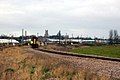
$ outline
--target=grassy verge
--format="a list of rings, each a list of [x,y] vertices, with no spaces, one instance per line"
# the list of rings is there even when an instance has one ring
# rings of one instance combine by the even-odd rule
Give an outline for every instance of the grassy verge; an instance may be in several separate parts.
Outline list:
[[[113,45],[109,46],[95,46],[80,48],[76,48],[71,50],[71,52],[77,53],[80,54],[86,54],[93,55],[104,56],[109,57],[120,58],[120,45],[114,46],[116,45]]]

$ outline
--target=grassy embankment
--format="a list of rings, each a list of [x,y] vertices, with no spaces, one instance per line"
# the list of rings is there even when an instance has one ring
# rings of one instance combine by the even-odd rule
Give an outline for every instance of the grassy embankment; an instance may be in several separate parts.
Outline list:
[[[110,45],[112,46],[95,46],[80,48],[76,48],[69,51],[80,54],[84,54],[93,55],[104,56],[109,57],[120,58],[120,45],[115,45],[117,46],[114,45]]]
[[[85,79],[92,80],[109,80],[109,77],[105,76],[97,75],[96,72],[94,72],[80,68],[75,67],[75,65],[74,64],[69,62],[70,61],[65,61],[57,58],[53,58],[49,56],[42,54],[38,54],[34,52],[32,52],[28,50],[27,51],[22,48],[17,47],[13,48],[15,47],[11,48],[4,49],[3,51],[0,51],[0,80],[87,80]]]

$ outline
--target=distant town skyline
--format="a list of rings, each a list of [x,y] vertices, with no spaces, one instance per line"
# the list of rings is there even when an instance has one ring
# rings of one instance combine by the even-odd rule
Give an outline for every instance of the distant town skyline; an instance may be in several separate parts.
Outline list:
[[[24,29],[30,34],[36,35],[38,33],[43,36],[45,34],[45,30],[48,30],[48,32],[50,35],[57,34],[60,29],[63,35],[67,34],[66,33],[71,36],[72,34],[75,36],[94,37],[94,36],[104,38],[102,37],[108,38],[109,36],[109,32],[112,28],[113,29],[117,30],[119,35],[120,35],[120,4],[119,6],[120,0],[12,0],[14,1],[8,0],[0,0],[0,34],[4,34],[7,35],[11,34],[17,36],[18,34],[18,36],[22,35],[22,31],[20,30]]]

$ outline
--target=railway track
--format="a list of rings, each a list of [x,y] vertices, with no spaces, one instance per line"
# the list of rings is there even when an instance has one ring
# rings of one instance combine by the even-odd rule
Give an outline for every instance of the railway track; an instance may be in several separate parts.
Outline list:
[[[94,73],[99,76],[103,76],[103,75],[107,76],[112,79],[115,78],[119,80],[120,78],[120,59],[115,58],[115,59],[113,58],[99,57],[88,55],[80,55],[72,53],[59,51],[49,50],[41,48],[37,48],[33,49],[29,47],[27,50],[27,48],[23,48],[25,49],[30,53],[35,55],[36,54],[42,58],[43,59],[49,62],[48,60],[53,60],[54,58],[56,62],[55,64],[57,63],[57,59],[59,63],[60,61],[60,64],[65,64],[67,66],[73,65],[73,66],[76,70],[77,68],[80,69],[87,71],[89,71],[85,74],[89,74],[89,72]],[[51,59],[48,59],[49,58]]]
[[[50,50],[39,48],[35,48],[35,50],[36,50],[49,53],[62,55],[71,56],[79,57],[86,58],[91,58],[103,60],[113,61],[120,62],[120,58],[114,58],[101,56],[91,55],[80,54],[68,52],[58,51],[54,50]]]

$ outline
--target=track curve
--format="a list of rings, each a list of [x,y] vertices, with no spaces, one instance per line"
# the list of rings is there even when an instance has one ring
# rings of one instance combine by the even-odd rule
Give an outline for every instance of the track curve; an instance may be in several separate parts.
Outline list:
[[[44,52],[48,52],[49,53],[63,55],[72,56],[86,58],[91,58],[104,60],[113,61],[120,62],[120,58],[114,58],[101,56],[91,55],[80,54],[68,52],[59,51],[53,50],[49,50],[40,48],[36,48],[34,49],[40,51]]]

